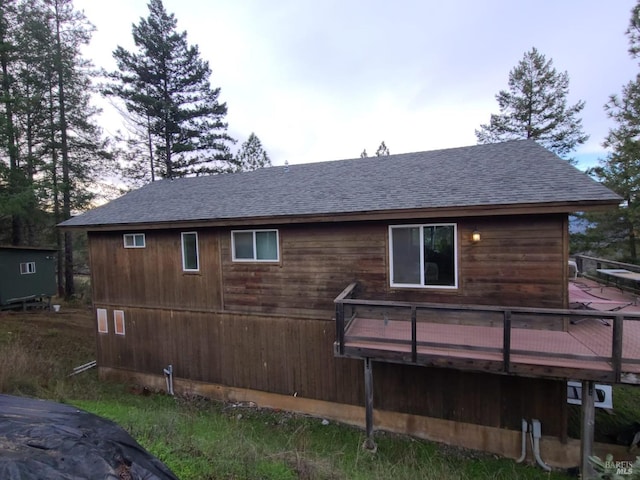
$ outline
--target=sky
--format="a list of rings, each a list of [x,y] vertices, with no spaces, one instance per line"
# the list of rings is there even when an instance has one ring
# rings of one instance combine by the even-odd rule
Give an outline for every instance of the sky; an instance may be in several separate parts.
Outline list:
[[[358,157],[364,148],[372,156],[383,140],[392,154],[476,145],[475,130],[499,110],[495,95],[507,87],[509,73],[533,46],[553,62],[554,67],[570,76],[569,104],[586,101],[581,117],[589,140],[573,154],[582,169],[593,165],[607,154],[601,144],[613,124],[602,106],[640,71],[639,62],[630,59],[625,33],[635,1],[629,0],[395,0],[164,0],[165,9],[176,16],[178,30],[187,32],[188,43],[198,45],[202,59],[210,62],[212,87],[221,87],[220,100],[228,105],[228,133],[237,140],[234,151],[254,132],[260,138],[274,165],[293,164]],[[112,53],[118,45],[134,51],[130,27],[148,16],[147,0],[74,0],[75,9],[83,11],[96,30],[84,53],[99,67],[115,70]],[[107,103],[100,123],[108,134],[122,127],[122,122]]]

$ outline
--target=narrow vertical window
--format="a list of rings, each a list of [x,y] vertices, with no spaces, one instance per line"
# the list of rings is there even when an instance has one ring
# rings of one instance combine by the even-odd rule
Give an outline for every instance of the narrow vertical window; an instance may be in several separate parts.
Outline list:
[[[125,318],[123,310],[114,310],[114,331],[116,335],[125,335]]]
[[[182,259],[183,271],[199,271],[199,262],[198,239],[197,232],[182,232]]]
[[[97,311],[97,320],[98,332],[101,333],[108,333],[107,309],[98,308]]]

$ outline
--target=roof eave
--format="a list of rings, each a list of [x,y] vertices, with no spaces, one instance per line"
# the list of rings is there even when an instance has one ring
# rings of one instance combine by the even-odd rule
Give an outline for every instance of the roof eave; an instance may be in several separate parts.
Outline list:
[[[539,214],[568,214],[576,212],[599,210],[613,208],[619,205],[620,199],[606,199],[604,200],[589,200],[570,202],[554,202],[544,203],[495,205],[495,204],[454,207],[422,208],[330,213],[318,213],[298,215],[285,215],[211,219],[202,219],[155,222],[141,222],[83,225],[57,225],[61,228],[70,230],[97,231],[150,230],[207,227],[220,227],[246,225],[256,226],[274,224],[323,223],[330,223],[352,221],[369,221],[400,220],[420,218],[460,218],[484,216],[524,215]]]

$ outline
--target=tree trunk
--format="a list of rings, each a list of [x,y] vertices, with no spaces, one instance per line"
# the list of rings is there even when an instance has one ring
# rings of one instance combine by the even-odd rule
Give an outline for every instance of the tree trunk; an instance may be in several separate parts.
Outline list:
[[[53,84],[50,80],[49,87],[49,110],[51,161],[51,193],[54,212],[54,225],[62,221],[61,214],[60,195],[58,177],[58,156],[56,140],[56,134],[55,109],[53,101]],[[56,270],[58,297],[64,297],[64,267],[63,244],[63,235],[60,229],[56,229],[56,242],[57,256],[56,258],[57,266]]]
[[[9,56],[8,33],[8,21],[6,17],[6,4],[4,0],[0,0],[0,44],[2,47],[0,50],[0,64],[2,72],[2,88],[3,102],[5,110],[5,118],[6,138],[10,167],[8,188],[10,195],[18,195],[23,187],[22,177],[19,167],[18,151],[16,142],[15,131],[13,105],[14,99],[11,94],[11,78],[9,72],[9,64],[10,60]],[[11,222],[12,227],[11,242],[14,246],[23,244],[22,217],[18,212],[13,212]]]
[[[147,113],[147,123],[146,127],[147,133],[148,147],[150,162],[151,183],[155,181],[155,168],[154,161],[153,142],[151,130],[151,119]]]
[[[62,60],[62,50],[60,28],[60,19],[59,2],[55,1],[55,8],[56,36],[56,47],[55,45],[56,59],[55,66],[58,85],[58,110],[60,129],[62,168],[62,211],[63,219],[65,220],[71,217],[71,195],[70,172],[70,165],[68,145],[68,139],[65,96],[64,73],[64,68]],[[64,237],[64,287],[65,298],[69,299],[75,293],[73,273],[73,250],[72,237],[70,232],[65,232]]]

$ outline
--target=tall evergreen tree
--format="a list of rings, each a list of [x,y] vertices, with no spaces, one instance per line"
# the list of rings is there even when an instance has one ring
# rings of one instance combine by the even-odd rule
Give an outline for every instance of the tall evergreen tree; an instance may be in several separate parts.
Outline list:
[[[207,62],[201,60],[197,46],[188,45],[186,32],[178,33],[176,29],[177,22],[173,14],[167,13],[161,0],[149,0],[149,16],[133,26],[132,31],[136,52],[130,52],[119,46],[113,53],[119,69],[109,75],[111,82],[104,89],[105,94],[122,100],[128,113],[139,128],[138,138],[141,144],[148,146],[148,155],[142,168],[149,169],[152,164],[157,175],[169,178],[198,174],[216,173],[232,169],[234,161],[228,145],[234,142],[226,132],[227,124],[223,122],[227,112],[226,104],[219,102],[220,88],[211,88],[210,81],[211,71]]]
[[[584,101],[580,101],[573,105],[568,105],[569,77],[567,72],[557,72],[551,59],[547,60],[536,48],[532,48],[509,74],[508,90],[501,90],[496,96],[500,110],[500,114],[492,114],[489,123],[481,125],[475,132],[479,144],[493,143],[518,139],[533,139],[565,159],[578,146],[586,142],[588,136],[584,133],[581,120],[578,115],[584,107]]]
[[[15,102],[12,92],[15,79],[13,74],[14,66],[17,62],[18,51],[15,42],[15,32],[17,28],[17,14],[15,2],[11,0],[0,1],[0,71],[1,79],[0,83],[2,114],[0,125],[0,140],[8,159],[8,167],[3,168],[5,188],[4,193],[6,214],[11,217],[11,244],[16,245],[23,244],[23,230],[22,226],[25,219],[24,196],[27,188],[27,184],[24,172],[20,165],[15,122]]]
[[[271,161],[261,142],[257,136],[252,132],[246,141],[242,145],[235,157],[237,171],[249,171],[271,166]]]
[[[100,130],[91,117],[97,112],[89,103],[91,86],[89,65],[82,59],[80,50],[89,40],[92,29],[83,15],[73,9],[72,0],[0,0],[0,29],[0,66],[2,72],[0,111],[0,222],[5,226],[8,217],[22,216],[12,230],[19,243],[32,245],[57,243],[59,249],[58,280],[61,295],[73,295],[73,245],[70,235],[56,232],[55,224],[71,216],[73,211],[83,208],[90,199],[98,175],[108,166],[104,161],[108,156]],[[6,229],[0,229],[1,237]]]
[[[640,73],[635,79],[623,87],[621,95],[612,95],[605,107],[608,116],[615,122],[615,126],[609,132],[603,144],[611,152],[591,172],[598,179],[625,199],[623,203],[614,213],[595,214],[587,216],[592,222],[592,227],[589,232],[589,238],[604,238],[603,247],[611,251],[611,245],[615,246],[613,253],[617,258],[635,263],[638,261],[637,234],[640,228]],[[626,32],[630,41],[629,53],[634,58],[640,58],[640,0],[632,10],[630,22]]]

